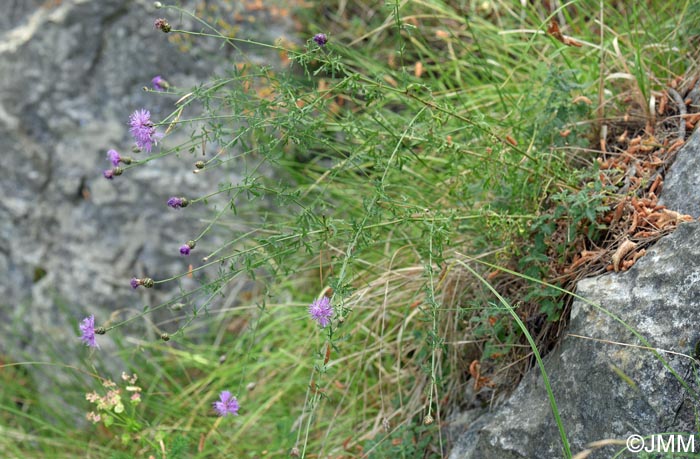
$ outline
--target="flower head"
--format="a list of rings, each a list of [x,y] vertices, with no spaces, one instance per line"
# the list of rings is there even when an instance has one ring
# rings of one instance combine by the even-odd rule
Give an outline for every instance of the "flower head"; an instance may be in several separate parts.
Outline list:
[[[146,277],[140,279],[135,277],[130,280],[130,284],[133,289],[135,289],[139,287],[139,286],[143,286],[146,288],[151,288],[155,285],[153,279]]]
[[[87,346],[96,348],[99,347],[95,339],[94,315],[91,315],[85,318],[81,322],[79,326],[81,333],[81,339]]]
[[[150,118],[150,111],[143,109],[137,110],[131,115],[129,120],[130,124],[130,133],[134,138],[138,147],[150,153],[153,145],[157,142],[159,135],[156,134],[156,129]]]
[[[154,27],[157,29],[163,31],[161,32],[167,33],[171,31],[171,27],[167,20],[164,18],[159,18],[154,21]]]
[[[181,246],[179,250],[182,255],[189,255],[191,250],[195,248],[196,246],[196,241],[192,240],[188,241],[187,242],[187,243]]]
[[[220,393],[220,400],[213,403],[214,409],[217,411],[218,415],[223,417],[229,414],[238,415],[239,405],[238,401],[236,397],[232,395],[230,391],[225,390]]]
[[[326,44],[328,40],[326,35],[322,33],[321,33],[314,35],[313,39],[317,44],[318,46],[322,47]]]
[[[169,87],[169,83],[163,78],[159,75],[154,77],[151,81],[153,86],[156,91],[163,91],[168,89]]]
[[[189,202],[186,198],[178,197],[172,197],[168,199],[167,204],[168,206],[173,208],[176,209],[188,206]]]
[[[113,166],[117,167],[122,158],[121,157],[119,153],[115,150],[114,149],[110,149],[107,153],[107,157],[109,161],[113,164]]]
[[[112,180],[114,176],[114,172],[112,169],[108,169],[103,171],[103,175],[106,179],[111,180]]]
[[[317,321],[319,325],[323,328],[330,324],[330,320],[333,315],[333,309],[330,303],[330,299],[325,296],[319,300],[316,300],[310,305],[308,310],[310,315],[313,320]]]

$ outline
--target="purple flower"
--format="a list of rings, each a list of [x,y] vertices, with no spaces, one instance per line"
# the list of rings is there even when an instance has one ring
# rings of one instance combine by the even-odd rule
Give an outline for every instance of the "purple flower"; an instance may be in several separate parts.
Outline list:
[[[230,414],[234,415],[238,415],[239,405],[237,398],[230,393],[232,392],[224,390],[220,394],[220,400],[213,403],[213,408],[217,411],[218,415],[223,417]]]
[[[190,254],[191,249],[189,245],[185,244],[181,246],[179,250],[181,254],[186,256]]]
[[[176,197],[172,197],[168,199],[167,204],[168,206],[173,208],[176,209],[180,208],[185,207],[188,205],[187,199],[185,198]]]
[[[81,339],[87,346],[97,348],[99,347],[95,339],[94,315],[90,315],[81,322],[79,326],[81,333]]]
[[[121,161],[121,157],[119,153],[115,150],[114,149],[110,149],[107,153],[107,157],[110,162],[116,167],[118,166],[120,161]]]
[[[136,278],[132,278],[130,281],[130,284],[133,289],[136,289],[139,285],[140,287],[141,283],[140,280]]]
[[[314,35],[313,39],[317,44],[318,46],[322,47],[326,44],[328,40],[326,35],[322,33],[321,33]]]
[[[113,179],[114,175],[113,169],[103,170],[103,175],[106,179],[111,180]]]
[[[169,88],[169,83],[163,78],[159,75],[155,76],[152,80],[152,84],[155,90],[158,91],[163,91]]]
[[[333,315],[333,310],[329,298],[325,296],[319,300],[314,301],[309,307],[308,311],[312,319],[317,321],[319,325],[323,328],[330,324],[330,320]]]
[[[164,31],[162,32],[167,33],[171,31],[171,27],[168,22],[165,18],[159,18],[154,21],[154,27],[159,30]]]
[[[150,153],[154,143],[157,143],[157,138],[159,137],[156,133],[156,129],[150,119],[150,111],[143,109],[135,111],[129,118],[130,126],[130,134],[134,137],[137,147]]]

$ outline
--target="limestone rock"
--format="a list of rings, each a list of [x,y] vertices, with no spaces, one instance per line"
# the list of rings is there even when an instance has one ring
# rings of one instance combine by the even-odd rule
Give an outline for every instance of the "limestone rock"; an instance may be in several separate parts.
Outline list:
[[[627,272],[609,274],[579,281],[577,293],[587,301],[575,300],[568,334],[560,347],[544,359],[560,414],[574,454],[584,449],[589,442],[607,439],[625,439],[631,434],[646,435],[665,432],[694,432],[694,407],[699,402],[690,395],[699,388],[690,356],[695,356],[695,346],[700,338],[696,325],[700,320],[700,223],[680,224],[674,233],[662,239]],[[507,402],[493,412],[480,418],[463,433],[450,455],[450,459],[523,458],[562,458],[562,446],[539,369],[533,368]],[[602,308],[615,315],[639,332],[680,377],[680,382],[649,349],[643,349],[640,340],[622,324],[604,312]],[[588,458],[608,458],[624,446],[607,446],[594,452]],[[570,336],[581,335],[591,339]]]
[[[700,217],[700,199],[697,199],[697,194],[692,194],[700,182],[700,130],[696,130],[679,150],[673,163],[669,168],[665,178],[664,187],[659,202],[668,208],[684,214],[688,214],[696,218]]]
[[[145,153],[131,154],[133,141],[128,132],[128,116],[137,109],[149,108],[156,123],[172,112],[177,96],[144,92],[154,76],[161,75],[177,87],[188,89],[231,67],[233,52],[230,47],[221,49],[219,40],[198,40],[196,46],[184,54],[167,35],[153,28],[154,19],[168,13],[173,26],[188,28],[176,14],[154,9],[153,2],[141,0],[11,0],[0,18],[0,156],[3,162],[0,177],[0,301],[0,353],[6,361],[58,361],[72,365],[87,352],[78,340],[78,322],[93,313],[99,326],[117,310],[138,311],[145,305],[156,305],[178,288],[174,283],[162,288],[132,290],[128,282],[133,275],[164,279],[185,271],[190,261],[180,256],[177,248],[203,229],[198,218],[212,214],[202,205],[178,211],[165,206],[169,196],[196,197],[212,191],[218,182],[237,182],[237,171],[223,168],[201,180],[191,172],[195,161],[190,154],[173,155],[134,169],[111,181],[102,178],[102,171],[111,167],[105,152],[113,148],[126,155],[143,158]],[[284,27],[270,22],[264,31],[246,31],[247,25],[240,27],[239,34],[254,33],[255,38],[272,43]],[[189,138],[189,131],[167,136],[162,142],[172,147]],[[207,1],[208,7],[232,8],[228,1]],[[215,247],[202,240],[198,246],[199,254]],[[202,0],[188,0],[181,6],[191,9]],[[109,350],[111,336],[100,337],[100,343]],[[51,367],[47,381],[60,372]],[[35,373],[39,385],[45,379]],[[41,373],[41,366],[29,369]]]
[[[695,432],[694,409],[700,403],[694,358],[700,337],[696,324],[700,322],[700,222],[682,223],[674,233],[663,238],[627,272],[609,274],[580,281],[577,287],[579,298],[574,302],[568,334],[559,347],[544,359],[564,427],[574,454],[585,449],[587,444],[598,440],[613,439],[624,440],[631,434],[646,435],[667,432]],[[450,459],[543,458],[562,457],[562,444],[551,410],[539,368],[533,368],[505,404],[474,420],[463,429],[450,454]],[[697,129],[679,152],[667,175],[660,201],[670,209],[697,217],[700,213],[697,185],[700,179],[700,133]],[[619,445],[594,450],[588,458],[608,458],[626,447]],[[610,314],[625,322],[647,340],[654,350],[646,349],[639,338]],[[655,352],[666,360],[667,367],[656,357]]]

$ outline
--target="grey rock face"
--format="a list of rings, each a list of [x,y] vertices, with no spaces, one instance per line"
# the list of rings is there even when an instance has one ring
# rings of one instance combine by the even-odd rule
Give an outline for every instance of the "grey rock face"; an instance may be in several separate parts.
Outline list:
[[[57,346],[68,346],[75,337],[77,321],[86,314],[106,312],[105,319],[119,306],[144,301],[127,283],[132,275],[144,274],[145,267],[160,267],[161,272],[148,272],[154,277],[181,269],[172,246],[188,238],[186,216],[168,213],[163,200],[179,190],[197,187],[184,163],[162,162],[158,173],[143,167],[127,178],[107,182],[100,173],[111,166],[104,157],[110,147],[128,155],[132,144],[127,133],[128,114],[137,108],[149,107],[156,119],[167,114],[174,101],[145,94],[141,89],[159,72],[190,85],[195,76],[205,77],[207,71],[195,62],[184,62],[176,73],[168,63],[182,58],[148,23],[153,14],[140,3],[119,0],[103,1],[64,1],[58,6],[26,10],[27,16],[18,26],[5,32],[0,42],[0,143],[4,166],[0,186],[4,198],[0,204],[0,270],[9,276],[0,284],[3,336],[1,347],[5,353],[13,354],[20,350],[11,339],[24,338],[24,351],[44,355],[32,346],[34,338],[50,336]],[[159,40],[157,53],[148,51],[143,44]],[[59,313],[57,305],[65,305],[68,313]]]
[[[666,432],[696,432],[696,409],[700,404],[695,351],[700,335],[697,326],[700,320],[700,222],[682,223],[674,233],[662,239],[627,272],[609,274],[580,281],[576,293],[582,297],[574,302],[568,334],[559,347],[545,358],[546,367],[573,454],[584,450],[590,442],[608,439],[624,440],[632,433],[643,436]],[[463,431],[450,454],[450,459],[525,458],[550,458],[563,457],[562,445],[539,369],[533,368],[504,405],[477,419]],[[677,178],[667,180],[664,194],[667,207],[697,216],[697,181],[691,178],[699,174],[700,143],[697,131],[680,152],[671,172]],[[624,444],[601,448],[591,452],[588,458],[607,458],[626,448]],[[618,317],[645,338],[653,349],[649,349],[628,329],[603,310]],[[655,351],[668,363],[666,367],[655,355]]]
[[[178,211],[165,206],[169,196],[198,196],[216,189],[217,182],[237,182],[237,171],[221,169],[203,179],[192,173],[194,158],[188,153],[173,155],[134,169],[111,181],[102,178],[102,171],[111,167],[105,156],[110,148],[139,160],[147,154],[130,154],[133,141],[128,132],[128,116],[137,109],[149,108],[156,123],[173,111],[177,97],[142,91],[157,74],[179,87],[189,88],[208,80],[214,72],[223,73],[233,65],[232,52],[220,48],[220,41],[200,40],[192,52],[183,53],[167,40],[169,36],[153,28],[153,20],[168,13],[153,8],[151,1],[123,0],[66,0],[58,1],[12,1],[0,19],[0,157],[3,163],[0,178],[0,292],[0,354],[11,360],[55,360],[57,354],[71,361],[79,357],[78,321],[93,313],[99,326],[117,310],[140,311],[144,304],[156,305],[178,287],[174,283],[165,290],[132,290],[128,282],[132,276],[162,279],[184,272],[191,261],[179,255],[178,247],[202,230],[200,216],[212,214],[202,205]],[[274,41],[285,25],[271,23],[261,41]],[[173,147],[188,137],[190,131],[167,136],[162,143]],[[202,254],[216,246],[203,240],[197,247]],[[173,28],[181,25],[176,14],[169,12]],[[108,334],[99,343],[110,348],[111,339]],[[232,5],[228,2],[218,2],[223,12]],[[211,58],[201,48],[212,50]],[[190,1],[186,8],[202,2]]]
[[[696,218],[700,217],[700,202],[696,194],[692,194],[692,190],[695,190],[700,182],[700,141],[700,130],[696,130],[678,152],[676,159],[670,168],[665,178],[664,187],[659,202],[664,205],[683,214],[688,214]]]

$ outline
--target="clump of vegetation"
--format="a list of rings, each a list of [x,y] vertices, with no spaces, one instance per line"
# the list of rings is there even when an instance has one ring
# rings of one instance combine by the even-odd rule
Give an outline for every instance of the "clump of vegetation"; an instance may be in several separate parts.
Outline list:
[[[72,429],[72,422],[50,428],[28,410],[11,408],[24,419],[12,428],[16,438],[35,428],[48,432],[29,444],[7,446],[12,455],[40,450],[58,457],[91,448],[94,454],[163,457],[442,457],[448,447],[440,430],[449,407],[483,402],[514,387],[521,375],[554,345],[568,313],[565,292],[583,275],[604,271],[619,247],[612,243],[626,214],[614,213],[623,200],[649,197],[629,194],[644,187],[622,189],[612,158],[638,138],[648,144],[651,122],[646,102],[665,88],[667,79],[690,71],[674,7],[654,1],[651,8],[580,1],[559,7],[490,2],[317,2],[294,10],[302,42],[257,43],[209,8],[196,14],[164,4],[154,30],[188,50],[199,41],[215,41],[239,54],[251,47],[267,51],[270,61],[261,66],[237,54],[239,64],[194,88],[183,88],[161,76],[154,82],[153,96],[171,97],[173,114],[160,121],[138,106],[131,119],[131,132],[140,152],[124,158],[114,149],[104,178],[128,182],[131,170],[175,154],[204,181],[213,169],[234,167],[241,179],[213,185],[210,194],[194,197],[185,189],[174,190],[163,211],[187,212],[194,206],[210,207],[212,218],[182,237],[179,250],[189,266],[176,278],[123,280],[137,291],[157,285],[172,289],[173,300],[121,318],[87,318],[80,327],[85,344],[97,348],[104,335],[117,340],[123,323],[170,307],[174,320],[157,324],[159,342],[122,343],[120,355],[139,376],[139,400],[124,423],[104,423],[87,436]],[[622,137],[624,116],[641,126]],[[191,134],[185,144],[169,143],[176,131]],[[91,392],[110,377],[93,372]],[[201,286],[188,291],[181,280],[196,279]],[[109,358],[96,348],[86,360]],[[671,152],[672,141],[658,143]],[[190,28],[176,26],[180,16]],[[292,14],[275,6],[277,15]],[[14,402],[2,397],[3,408]]]

